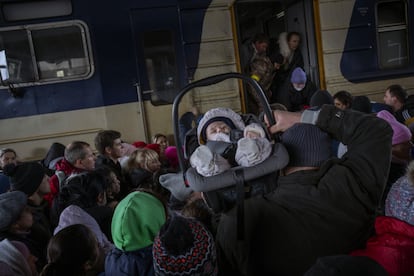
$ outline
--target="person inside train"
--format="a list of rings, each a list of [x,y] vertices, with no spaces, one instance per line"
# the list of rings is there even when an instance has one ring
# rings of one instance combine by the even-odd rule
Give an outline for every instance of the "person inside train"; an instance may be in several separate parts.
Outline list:
[[[302,113],[298,112],[272,111],[276,124],[268,127],[272,133],[282,132],[282,141],[290,156],[289,164],[283,169],[276,190],[262,197],[251,198],[244,201],[245,235],[243,240],[238,240],[235,234],[238,226],[235,208],[222,214],[218,227],[216,238],[220,254],[220,270],[227,275],[303,275],[316,261],[318,257],[329,255],[347,254],[353,250],[363,247],[372,233],[377,207],[380,202],[390,163],[392,130],[388,123],[379,118],[350,110],[340,110],[332,105],[324,105],[318,110],[306,110]],[[331,135],[341,141],[348,141],[348,151],[342,159],[330,158]]]
[[[241,62],[242,72],[249,74],[250,72],[250,67],[253,60],[258,57],[267,56],[267,52],[269,45],[269,38],[266,34],[262,33],[256,33],[252,39],[248,40],[242,45],[241,54]]]
[[[121,138],[121,133],[115,130],[101,130],[95,137],[94,141],[96,149],[99,153],[95,163],[95,167],[98,168],[103,165],[109,167],[115,173],[117,177],[120,182],[120,192],[118,195],[118,200],[120,200],[128,194],[129,190],[129,184],[124,174],[119,160],[124,154],[124,150]]]
[[[333,97],[334,105],[338,108],[343,110],[346,109],[351,108],[353,99],[352,95],[347,91],[343,90],[341,90],[334,94]]]
[[[285,104],[289,111],[301,111],[309,107],[311,98],[318,89],[314,83],[308,78],[304,70],[300,67],[296,67],[292,72],[290,77],[290,81],[286,84],[285,89],[282,93],[285,93],[287,98],[286,97],[287,102]]]
[[[3,172],[3,167],[9,163],[13,163],[17,164],[17,155],[15,150],[11,148],[3,148],[1,149],[0,150],[0,194],[6,192],[10,189],[10,181],[8,177]]]
[[[33,215],[33,224],[30,231],[27,235],[28,238],[32,240],[35,245],[33,247],[37,252],[37,254],[33,254],[38,258],[38,270],[46,263],[46,250],[47,244],[52,234],[52,226],[50,220],[50,208],[47,201],[43,197],[50,192],[49,179],[43,166],[37,162],[23,162],[16,165],[12,163],[5,166],[4,173],[10,177],[11,187],[10,191],[20,191],[25,193],[28,197],[27,204]]]
[[[286,95],[283,91],[288,82],[292,72],[296,67],[304,68],[304,61],[302,53],[300,49],[301,42],[301,38],[300,33],[294,31],[289,32],[283,32],[279,34],[278,38],[277,47],[270,49],[270,57],[272,61],[280,60],[280,56],[283,58],[271,85],[271,89],[273,92],[272,102],[278,102],[286,105]]]
[[[61,189],[62,185],[64,185],[65,179],[81,173],[92,171],[95,169],[95,164],[96,158],[90,146],[87,142],[81,141],[73,141],[66,146],[64,152],[64,158],[56,162],[55,169],[56,169],[55,174],[51,176],[49,180],[50,188],[50,193],[45,195],[45,199],[49,202],[49,206],[51,206],[54,199],[58,194]],[[54,219],[57,221],[57,218]]]
[[[276,72],[275,68],[270,58],[265,55],[261,56],[258,56],[252,60],[251,64],[250,62],[249,74],[251,78],[258,82],[258,83],[262,89],[267,100],[269,102],[271,101],[273,92],[271,90],[271,85]],[[248,112],[253,114],[258,115],[263,111],[263,107],[261,102],[256,91],[249,84],[247,87],[248,95],[247,104]]]

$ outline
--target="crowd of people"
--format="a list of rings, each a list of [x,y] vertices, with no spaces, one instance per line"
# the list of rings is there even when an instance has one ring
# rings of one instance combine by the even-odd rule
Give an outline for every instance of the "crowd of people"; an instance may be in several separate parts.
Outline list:
[[[303,60],[298,49],[300,34],[293,32],[280,35],[278,49],[267,56],[269,41],[265,35],[257,35],[245,51],[244,69],[262,85],[271,105],[273,118],[240,114],[226,108],[214,108],[202,114],[195,107],[180,120],[180,139],[184,145],[182,150],[170,145],[166,134],[155,134],[151,143],[137,141],[129,143],[122,140],[121,133],[115,130],[101,130],[94,138],[94,147],[84,141],[74,141],[66,145],[53,143],[43,161],[19,162],[18,149],[0,149],[0,275],[300,275],[414,275],[414,168],[412,139],[414,130],[414,107],[411,96],[399,85],[391,85],[385,89],[384,104],[372,103],[367,96],[352,96],[348,91],[339,91],[333,95],[314,86],[303,69]],[[186,171],[180,171],[177,149],[185,151],[186,160],[181,160]],[[252,112],[258,116],[263,110],[253,96]]]

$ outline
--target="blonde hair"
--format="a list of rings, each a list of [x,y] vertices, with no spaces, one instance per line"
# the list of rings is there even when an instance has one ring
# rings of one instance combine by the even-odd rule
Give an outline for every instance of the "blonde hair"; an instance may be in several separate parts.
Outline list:
[[[157,152],[153,150],[146,148],[137,148],[129,157],[127,163],[127,171],[129,172],[133,170],[135,168],[141,168],[150,171],[149,166],[150,163],[155,160],[159,162],[159,156]]]

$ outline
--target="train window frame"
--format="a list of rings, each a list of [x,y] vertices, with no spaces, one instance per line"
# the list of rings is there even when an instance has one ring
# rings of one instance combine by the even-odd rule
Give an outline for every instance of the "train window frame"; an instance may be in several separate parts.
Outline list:
[[[378,68],[381,70],[392,70],[408,68],[410,65],[410,61],[409,40],[408,33],[409,29],[408,22],[408,10],[407,1],[403,0],[390,0],[386,1],[381,1],[376,4],[375,8],[376,30],[377,43],[378,55]],[[394,36],[394,40],[397,32],[403,32],[403,34],[398,36],[401,38],[399,45],[404,45],[406,54],[404,61],[401,65],[388,65],[384,60],[390,57],[389,51],[384,46],[384,38],[389,38],[390,34]],[[403,19],[399,22],[391,22],[381,23],[381,21],[387,21],[380,18],[380,6],[385,3],[390,4],[394,3],[397,5],[402,5],[404,9],[403,14]],[[398,46],[397,42],[392,43],[392,45],[388,43],[387,47]],[[396,59],[401,60],[401,56]]]
[[[0,82],[0,88],[5,88],[10,85],[21,87],[33,86],[72,81],[82,80],[90,78],[94,73],[95,69],[92,52],[91,41],[89,31],[87,24],[80,20],[65,21],[15,26],[0,28],[0,44],[3,32],[20,32],[23,43],[27,43],[28,51],[23,54],[20,60],[14,56],[11,57],[7,56],[7,49],[5,49],[8,63],[8,68],[11,73],[10,80]],[[65,51],[63,58],[53,64],[39,64],[45,60],[40,60],[40,54],[36,54],[36,49],[41,43],[36,44],[36,32],[46,32],[61,29],[61,30],[73,28],[77,32],[55,32],[52,36],[45,36],[50,39],[50,37],[65,40],[63,35],[67,35],[66,39],[71,39],[76,41],[79,47]],[[13,72],[22,66],[22,61],[26,61],[26,67],[30,67],[27,77],[17,82],[15,77],[13,80]],[[42,66],[52,72],[55,70],[55,76],[44,74],[45,70],[41,68]],[[72,55],[81,53],[83,55],[79,58]],[[0,50],[4,50],[1,44],[0,45]],[[22,57],[26,53],[26,60]],[[73,63],[78,64],[78,66],[72,66]],[[79,68],[84,69],[79,73]],[[42,41],[38,37],[38,41]],[[64,44],[65,46],[70,44]]]

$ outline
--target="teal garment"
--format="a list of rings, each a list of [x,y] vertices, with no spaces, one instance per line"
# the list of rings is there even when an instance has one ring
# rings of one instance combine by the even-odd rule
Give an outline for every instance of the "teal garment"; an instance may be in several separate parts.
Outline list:
[[[149,193],[137,191],[131,193],[122,200],[117,206],[114,213],[111,225],[113,242],[118,249],[125,251],[134,251],[148,246],[152,244],[156,235],[166,220],[166,213],[163,203],[155,197]]]

